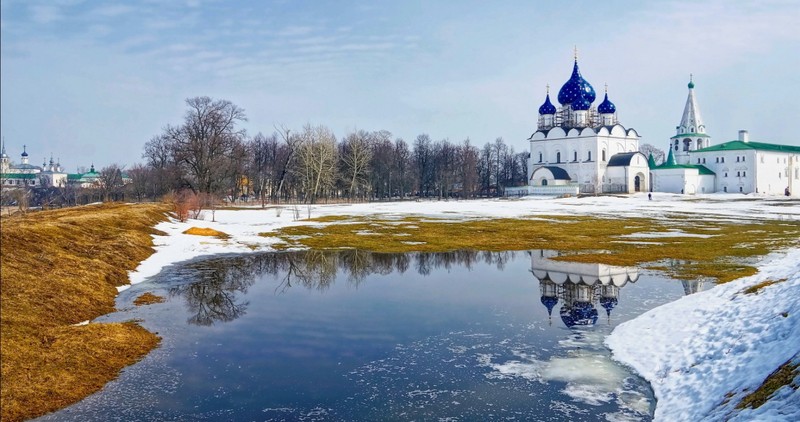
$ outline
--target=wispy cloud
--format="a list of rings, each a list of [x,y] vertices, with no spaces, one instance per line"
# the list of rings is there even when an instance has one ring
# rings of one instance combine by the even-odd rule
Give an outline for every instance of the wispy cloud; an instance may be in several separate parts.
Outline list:
[[[62,19],[63,15],[61,11],[61,8],[55,5],[33,5],[30,7],[31,19],[35,22],[41,24],[48,24]]]

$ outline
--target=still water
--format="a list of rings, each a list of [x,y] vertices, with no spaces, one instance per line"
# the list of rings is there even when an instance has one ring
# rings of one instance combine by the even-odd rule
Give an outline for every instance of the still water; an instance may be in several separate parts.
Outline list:
[[[570,263],[557,260],[557,251],[535,251],[502,253],[472,252],[395,254],[374,254],[360,251],[288,253],[216,257],[169,267],[150,281],[122,292],[117,302],[119,312],[103,317],[103,322],[136,319],[162,337],[162,345],[97,394],[41,420],[160,420],[183,421],[206,420],[343,420],[539,420],[543,421],[650,420],[655,402],[648,384],[612,360],[602,341],[617,324],[699,288],[628,267]],[[167,298],[165,303],[136,307],[131,302],[146,290]]]

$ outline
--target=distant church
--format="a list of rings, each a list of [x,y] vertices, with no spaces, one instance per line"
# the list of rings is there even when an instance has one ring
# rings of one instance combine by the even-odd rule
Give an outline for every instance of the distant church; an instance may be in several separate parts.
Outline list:
[[[651,156],[649,161],[653,191],[689,194],[720,192],[773,195],[800,197],[800,147],[750,141],[748,131],[739,130],[739,139],[711,146],[711,138],[707,133],[694,92],[695,85],[691,77],[688,86],[689,92],[680,123],[676,128],[676,135],[670,138],[667,158],[664,164],[656,165]]]
[[[572,74],[558,92],[558,108],[551,103],[548,90],[545,101],[539,108],[538,127],[528,140],[530,144],[530,157],[528,161],[528,185],[519,193],[556,195],[586,193],[630,193],[648,190],[650,184],[647,157],[639,151],[639,134],[633,129],[622,126],[617,119],[616,106],[609,100],[606,88],[603,101],[597,106],[593,105],[596,98],[595,89],[581,76],[576,53]]]
[[[99,182],[100,175],[95,171],[93,163],[89,172],[85,173],[70,174],[65,171],[59,162],[55,161],[51,155],[49,163],[44,159],[41,167],[30,163],[27,147],[23,144],[23,151],[20,155],[20,164],[13,163],[6,151],[4,143],[0,148],[0,189],[8,190],[28,188],[32,189],[53,187],[64,188],[69,184],[87,188],[95,187]]]

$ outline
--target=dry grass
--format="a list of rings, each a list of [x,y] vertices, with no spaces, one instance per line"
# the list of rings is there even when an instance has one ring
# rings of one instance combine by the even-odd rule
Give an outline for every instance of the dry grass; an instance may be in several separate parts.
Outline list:
[[[768,280],[749,287],[742,291],[746,294],[757,294],[763,289],[769,286],[779,283],[787,281],[787,279],[783,279],[775,280]]]
[[[767,377],[759,388],[746,396],[737,404],[736,409],[752,408],[755,409],[762,405],[780,388],[787,385],[796,390],[800,387],[794,380],[800,373],[800,365],[789,360]]]
[[[122,368],[138,360],[159,343],[158,337],[133,323],[72,325],[113,311],[118,286],[128,283],[127,273],[153,252],[151,235],[155,224],[165,219],[165,207],[155,204],[141,205],[104,205],[38,212],[2,218],[0,234],[0,293],[2,308],[0,319],[2,359],[2,380],[0,384],[0,416],[4,422],[32,418],[71,404],[98,390],[117,375]]]
[[[137,306],[149,305],[151,304],[162,303],[166,300],[162,297],[154,294],[150,292],[146,292],[135,299],[133,303]]]
[[[216,237],[222,239],[227,239],[231,236],[225,233],[211,228],[206,228],[192,227],[183,232],[183,234]]]
[[[316,249],[358,248],[378,252],[439,252],[468,249],[496,251],[538,249],[550,249],[574,253],[558,259],[580,262],[598,262],[612,265],[631,266],[648,263],[671,276],[684,279],[706,278],[724,282],[755,273],[757,269],[745,263],[747,258],[766,254],[773,250],[796,244],[800,234],[800,222],[748,220],[742,221],[701,221],[676,213],[665,219],[631,218],[620,219],[614,218],[549,216],[526,219],[505,219],[460,221],[408,218],[393,220],[334,219],[310,220],[319,224],[284,228],[276,232],[261,233],[265,236],[278,236],[285,242],[283,247],[305,247]],[[684,232],[672,236],[658,235],[676,227]],[[654,233],[630,239],[624,235]]]

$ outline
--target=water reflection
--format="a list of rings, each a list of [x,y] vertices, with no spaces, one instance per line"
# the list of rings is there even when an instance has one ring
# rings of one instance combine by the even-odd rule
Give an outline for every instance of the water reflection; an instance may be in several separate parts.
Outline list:
[[[551,315],[558,302],[562,303],[559,313],[564,324],[569,327],[596,324],[599,315],[597,305],[605,309],[606,315],[610,320],[611,312],[619,302],[619,289],[629,283],[635,283],[639,277],[638,269],[631,267],[621,267],[602,264],[569,262],[553,260],[561,255],[558,251],[542,250],[530,251],[531,263],[531,272],[540,283],[541,301]]]
[[[329,289],[335,281],[338,273],[343,274],[350,285],[357,287],[372,274],[386,275],[395,272],[403,274],[411,269],[426,277],[435,269],[462,266],[470,269],[478,262],[496,266],[501,271],[515,256],[516,252],[458,251],[438,253],[414,253],[396,254],[374,253],[361,250],[321,251],[310,251],[274,253],[212,259],[189,264],[178,271],[186,271],[196,282],[175,286],[170,289],[170,295],[183,297],[191,314],[188,322],[197,325],[212,325],[217,322],[231,321],[245,314],[249,303],[241,299],[256,279],[266,275],[280,276],[275,292],[284,293],[294,287],[323,291]],[[603,311],[609,319],[619,300],[619,290],[628,283],[635,283],[640,276],[637,268],[591,263],[580,263],[555,260],[563,254],[550,250],[535,250],[526,252],[531,258],[531,272],[540,283],[541,301],[551,317],[554,309],[560,303],[559,316],[567,327],[594,325]],[[702,282],[682,281],[686,294],[694,293],[702,287]]]
[[[357,287],[372,274],[406,273],[412,266],[419,275],[428,276],[433,269],[461,266],[471,269],[474,264],[480,262],[496,266],[501,271],[507,262],[515,257],[516,252],[457,251],[438,253],[420,253],[390,254],[374,253],[361,250],[321,251],[310,251],[262,254],[211,259],[188,264],[176,269],[171,279],[186,280],[191,279],[192,283],[174,286],[170,290],[170,296],[184,298],[188,309],[192,315],[187,322],[196,325],[211,325],[215,323],[231,321],[245,314],[249,303],[241,299],[257,279],[266,275],[282,277],[274,292],[283,293],[296,286],[316,290],[327,290],[333,285],[339,272],[345,275],[348,283]]]

